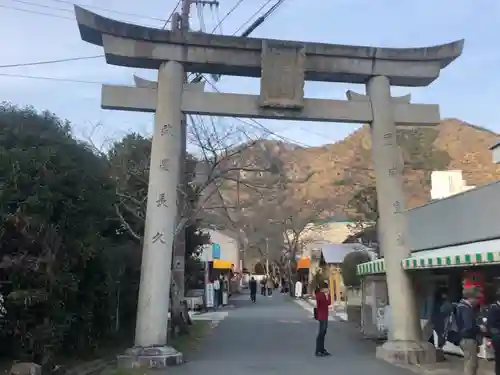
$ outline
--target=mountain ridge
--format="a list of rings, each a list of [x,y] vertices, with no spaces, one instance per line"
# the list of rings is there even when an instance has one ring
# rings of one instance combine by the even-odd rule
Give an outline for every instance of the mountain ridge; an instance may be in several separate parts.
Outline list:
[[[493,165],[490,146],[500,141],[500,135],[488,129],[453,118],[445,118],[438,126],[417,128],[421,139],[415,140],[412,134],[403,132],[400,136],[399,142],[405,156],[404,187],[407,208],[418,206],[430,200],[430,170],[461,170],[467,185],[482,185],[500,178],[500,165]],[[295,194],[298,201],[306,195],[309,199],[326,202],[330,205],[329,211],[334,211],[340,214],[345,212],[347,203],[355,191],[365,186],[374,186],[373,164],[371,158],[371,139],[369,126],[363,126],[338,142],[317,147],[306,148],[299,146],[289,146],[286,142],[267,140],[260,141],[244,153],[246,158],[262,159],[265,153],[279,159],[290,177],[298,177],[310,173],[311,176]],[[410,164],[406,165],[407,158]]]

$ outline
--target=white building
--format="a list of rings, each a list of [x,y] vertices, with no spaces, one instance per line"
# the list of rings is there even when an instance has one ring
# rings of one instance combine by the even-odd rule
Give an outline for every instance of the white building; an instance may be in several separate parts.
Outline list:
[[[212,244],[218,244],[220,247],[220,255],[217,263],[224,264],[232,264],[234,270],[239,272],[241,269],[240,249],[239,249],[237,236],[234,232],[227,230],[221,230],[205,229],[204,231],[210,234],[211,244],[204,246],[202,251],[201,258],[204,261],[213,262],[213,249]]]
[[[463,179],[461,170],[451,170],[449,171],[433,171],[431,174],[431,200],[446,198],[469,190],[476,186],[467,186],[466,181]]]
[[[492,152],[493,163],[498,164],[500,164],[500,142],[497,142],[497,143],[490,147],[490,149]]]

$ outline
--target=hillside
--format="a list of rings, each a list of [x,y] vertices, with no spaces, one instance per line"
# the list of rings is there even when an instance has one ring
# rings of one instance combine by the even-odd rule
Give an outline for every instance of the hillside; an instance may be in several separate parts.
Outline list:
[[[405,157],[404,186],[407,207],[413,207],[424,203],[430,199],[430,171],[461,169],[468,185],[481,185],[500,178],[500,167],[492,163],[489,147],[498,141],[500,137],[491,131],[454,119],[446,119],[436,128],[426,128],[417,135],[406,130],[399,136]],[[291,147],[284,142],[264,141],[245,152],[245,160],[260,160],[264,155],[279,159],[286,167],[289,176],[298,176],[313,172],[312,178],[303,185],[302,193],[310,199],[327,200],[329,204],[329,211],[341,213],[355,190],[364,186],[374,184],[371,157],[371,140],[369,128],[365,126],[339,142],[321,147],[311,148]]]

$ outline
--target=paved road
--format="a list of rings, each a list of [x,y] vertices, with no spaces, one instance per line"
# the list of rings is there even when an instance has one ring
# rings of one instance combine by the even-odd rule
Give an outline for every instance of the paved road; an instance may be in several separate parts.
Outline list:
[[[242,296],[235,300],[236,308],[231,311],[226,319],[222,321],[212,334],[204,340],[197,352],[191,356],[190,361],[182,366],[168,369],[168,373],[183,375],[203,374],[208,375],[263,375],[267,374],[308,375],[336,374],[357,375],[367,373],[371,375],[409,375],[413,373],[403,369],[394,367],[382,361],[375,359],[375,345],[359,337],[347,323],[337,322],[330,322],[326,343],[326,347],[334,355],[326,358],[315,358],[314,353],[314,346],[317,324],[311,317],[310,313],[292,301],[278,294],[271,298],[259,296],[256,304],[251,304],[247,296]]]

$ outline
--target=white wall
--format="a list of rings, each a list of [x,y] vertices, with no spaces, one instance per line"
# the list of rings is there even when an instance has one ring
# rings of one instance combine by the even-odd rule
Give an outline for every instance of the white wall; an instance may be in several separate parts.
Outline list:
[[[209,233],[212,243],[218,243],[221,248],[221,254],[220,259],[222,260],[229,261],[234,264],[234,269],[239,271],[240,263],[240,254],[237,240],[234,238],[222,232],[215,230],[203,230]],[[207,261],[213,261],[212,256],[212,249],[211,245],[205,245],[202,252],[201,259]]]
[[[451,170],[449,171],[433,171],[431,174],[431,199],[442,199],[465,191],[469,190],[475,186],[467,186],[466,181],[463,179],[461,170]]]
[[[492,151],[493,162],[497,164],[500,164],[500,146],[496,146]]]
[[[467,242],[477,241],[494,237],[500,237],[500,180],[450,197],[434,201],[427,204],[407,211],[408,225],[408,240],[410,249],[415,251]]]

